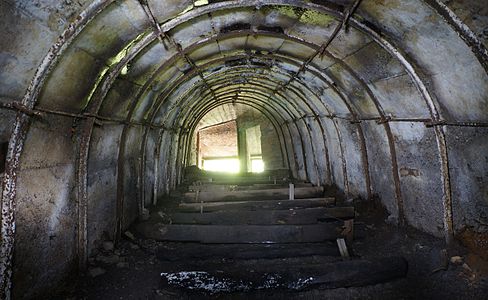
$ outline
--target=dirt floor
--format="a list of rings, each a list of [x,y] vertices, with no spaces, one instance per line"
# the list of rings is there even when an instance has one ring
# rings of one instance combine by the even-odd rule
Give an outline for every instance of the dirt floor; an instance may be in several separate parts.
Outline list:
[[[323,289],[319,286],[297,291],[275,289],[241,293],[221,293],[211,294],[171,288],[166,285],[159,274],[181,268],[183,263],[190,268],[198,269],[199,262],[168,262],[157,258],[158,247],[166,244],[150,240],[125,238],[117,249],[111,249],[110,242],[90,259],[90,271],[71,283],[55,297],[50,295],[49,299],[265,299],[482,299],[488,299],[488,282],[487,263],[461,246],[452,247],[447,254],[444,241],[410,228],[401,229],[383,222],[388,218],[380,211],[365,210],[358,206],[357,222],[362,223],[367,236],[353,243],[354,255],[368,259],[385,256],[402,256],[408,261],[409,269],[406,277],[386,283],[369,286],[331,289]],[[327,257],[311,257],[305,259],[311,264],[320,264],[338,259]],[[276,259],[268,263],[281,265],[285,268],[294,264],[293,259]],[[227,260],[213,260],[211,264],[232,266],[235,262]],[[262,261],[247,261],[248,267],[254,263],[262,265]]]

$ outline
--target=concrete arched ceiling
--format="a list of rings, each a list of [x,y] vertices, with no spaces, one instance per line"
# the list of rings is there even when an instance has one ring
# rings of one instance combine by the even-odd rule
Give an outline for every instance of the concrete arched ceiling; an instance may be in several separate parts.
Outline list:
[[[138,214],[143,214],[152,197],[169,190],[181,180],[182,169],[188,160],[193,134],[203,116],[212,111],[227,111],[234,104],[249,106],[263,114],[278,133],[281,149],[294,176],[320,184],[335,184],[350,197],[371,198],[378,194],[394,218],[436,235],[445,234],[448,240],[465,225],[476,226],[486,198],[471,200],[485,193],[476,174],[488,170],[488,163],[466,167],[487,144],[488,104],[488,57],[485,37],[478,34],[486,24],[481,21],[464,23],[445,5],[438,0],[390,1],[359,0],[309,1],[285,0],[208,1],[102,0],[60,3],[45,0],[37,6],[27,0],[3,4],[13,34],[30,32],[5,45],[1,79],[2,107],[18,113],[0,112],[6,121],[0,136],[12,133],[2,195],[2,267],[8,266],[11,259],[15,225],[13,213],[16,200],[19,206],[19,219],[27,222],[30,217],[21,212],[29,209],[29,177],[35,169],[55,169],[66,176],[62,185],[56,176],[44,178],[53,188],[40,194],[58,194],[58,210],[69,206],[67,199],[73,196],[78,204],[78,214],[67,217],[66,222],[78,224],[76,246],[70,250],[84,262],[90,246],[101,232],[90,227],[87,215],[100,228],[115,228],[116,236]],[[108,202],[116,212],[111,219],[94,212],[107,207]],[[104,200],[97,200],[108,190],[108,185],[118,192]],[[54,218],[56,212],[46,208],[40,219]],[[476,18],[475,12],[464,12],[464,19]],[[44,158],[38,153],[43,147],[51,153]],[[19,226],[19,236],[25,235],[29,228]],[[52,222],[43,225],[56,231]],[[11,22],[17,13],[20,21]],[[24,253],[36,252],[27,247]]]

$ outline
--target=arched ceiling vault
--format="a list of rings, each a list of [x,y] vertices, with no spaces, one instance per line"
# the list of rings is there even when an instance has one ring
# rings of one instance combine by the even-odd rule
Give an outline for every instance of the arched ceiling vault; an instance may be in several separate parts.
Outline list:
[[[173,185],[181,179],[182,169],[189,160],[191,144],[199,122],[210,111],[222,105],[236,103],[252,107],[268,118],[277,134],[286,163],[296,176],[322,184],[337,184],[347,195],[371,198],[376,193],[387,194],[395,199],[388,208],[402,223],[418,221],[404,212],[413,196],[408,181],[400,177],[400,165],[410,160],[406,150],[414,143],[429,142],[429,173],[439,187],[442,230],[449,242],[455,231],[452,212],[453,192],[450,175],[447,135],[451,126],[476,128],[487,127],[488,55],[485,46],[445,5],[436,0],[395,1],[345,0],[317,1],[271,0],[212,1],[200,6],[192,1],[90,0],[77,17],[72,20],[44,57],[37,59],[39,64],[20,102],[3,106],[18,111],[12,131],[2,197],[2,220],[13,220],[2,226],[3,243],[1,257],[8,258],[1,265],[4,269],[12,255],[17,172],[30,126],[41,113],[75,118],[73,127],[77,137],[75,178],[76,196],[79,206],[78,249],[81,266],[86,262],[88,248],[87,231],[89,165],[100,121],[121,125],[116,155],[116,230],[118,236],[123,228],[126,195],[127,157],[137,151],[141,162],[138,173],[138,212],[143,215],[147,201],[146,180],[151,177],[152,147],[168,161],[165,179]],[[381,153],[389,163],[378,167],[377,152]],[[425,222],[419,222],[418,227],[434,232]],[[425,126],[434,127],[421,136]],[[448,62],[450,57],[456,57],[456,64]],[[386,182],[394,188],[386,192]]]

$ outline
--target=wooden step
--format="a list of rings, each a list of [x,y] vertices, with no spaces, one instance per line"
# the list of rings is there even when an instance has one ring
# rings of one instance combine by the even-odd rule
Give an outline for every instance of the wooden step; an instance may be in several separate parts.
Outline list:
[[[270,176],[256,177],[252,176],[248,177],[242,177],[229,175],[227,176],[223,176],[205,177],[193,182],[193,183],[198,184],[204,184],[208,183],[215,184],[219,184],[242,185],[248,185],[262,183],[269,183],[267,184],[276,183],[283,183],[291,181],[288,177],[276,177]],[[298,180],[295,182],[304,182]]]
[[[160,260],[165,267],[165,271],[171,272],[175,272],[183,270],[201,270],[227,272],[237,272],[241,271],[248,272],[259,272],[288,270],[297,270],[304,266],[315,268],[324,264],[337,262],[345,260],[340,255],[334,256],[314,255],[312,256],[284,257],[280,258],[260,258],[238,259],[233,260],[220,258],[214,259],[215,258],[204,259],[200,258],[184,261],[179,260],[177,264],[173,264],[174,267],[169,267],[168,260]],[[254,244],[225,245],[217,245],[219,246],[266,246],[268,245]],[[215,246],[211,244],[198,244],[202,246]],[[241,249],[236,249],[237,252],[242,251]],[[284,244],[287,245],[298,245],[296,244]]]
[[[283,224],[295,225],[304,224],[314,224],[318,222],[333,219],[350,219],[354,218],[354,207],[334,207],[330,208],[320,207],[315,208],[310,208],[291,210],[270,210],[248,211],[237,210],[209,212],[201,213],[197,212],[187,213],[174,213],[169,216],[172,224],[191,224],[214,225],[226,225],[237,224],[260,225]],[[291,202],[296,200],[287,200]]]
[[[289,199],[289,187],[285,188],[256,190],[222,191],[224,190],[194,192],[188,192],[183,194],[183,200],[186,202],[201,202],[238,201],[252,199],[261,199],[265,200],[276,199]],[[295,189],[295,199],[321,197],[324,191],[323,187],[299,187]]]
[[[329,288],[354,287],[376,284],[403,277],[407,274],[408,264],[403,257],[380,257],[374,260],[357,260],[341,261],[319,264],[295,264],[285,268],[281,264],[274,261],[258,261],[251,269],[234,262],[220,265],[216,271],[212,268],[194,269],[184,269],[178,272],[161,272],[164,284],[176,288],[181,288],[213,294],[225,292],[247,292],[251,290],[276,289],[301,290],[315,286],[320,289]]]
[[[343,229],[344,222],[331,222],[329,223],[310,225],[191,225],[152,223],[142,223],[136,226],[138,232],[148,238],[160,241],[168,241],[191,242],[228,244],[243,243],[301,243],[320,242],[333,240],[341,236]]]
[[[201,191],[233,191],[256,190],[279,189],[287,189],[290,183],[286,182],[284,183],[266,183],[244,184],[237,184],[233,185],[225,184],[221,184],[207,183],[196,185],[191,185],[187,188],[190,192]],[[295,183],[295,188],[304,187],[313,187],[312,183]]]
[[[258,259],[263,258],[270,259],[300,257],[323,256],[334,256],[336,257],[340,255],[337,245],[335,241],[329,242],[320,243],[282,244],[212,244],[190,243],[168,243],[158,248],[157,253],[157,257],[162,260],[174,261],[181,260],[181,261],[213,259]]]
[[[265,200],[243,201],[221,202],[193,203],[181,203],[178,208],[178,211],[183,212],[209,212],[223,210],[278,210],[289,209],[308,208],[329,206],[335,204],[335,198],[312,198],[308,199],[282,200]]]

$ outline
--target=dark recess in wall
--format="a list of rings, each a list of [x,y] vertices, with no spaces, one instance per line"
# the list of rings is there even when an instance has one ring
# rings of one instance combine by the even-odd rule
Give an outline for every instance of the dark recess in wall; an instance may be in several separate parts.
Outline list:
[[[0,142],[0,173],[3,173],[5,170],[6,161],[8,146],[8,142]]]

